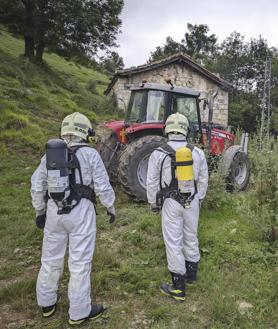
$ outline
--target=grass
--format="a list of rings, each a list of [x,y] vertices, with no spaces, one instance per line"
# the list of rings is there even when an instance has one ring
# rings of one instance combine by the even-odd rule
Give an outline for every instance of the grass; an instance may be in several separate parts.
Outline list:
[[[12,37],[0,27],[0,111],[1,115],[0,130],[0,142],[6,146],[17,148],[28,147],[32,150],[41,150],[46,138],[57,135],[59,131],[60,122],[66,115],[78,110],[85,114],[95,123],[109,117],[118,115],[116,107],[102,95],[109,81],[107,77],[102,73],[73,63],[53,54],[46,53],[44,57],[45,63],[39,66],[32,63],[22,56],[23,48],[23,40]]]
[[[217,195],[217,205],[214,201],[212,191],[202,210],[199,231],[200,245],[202,257],[198,283],[188,287],[186,303],[176,303],[160,294],[158,287],[161,281],[169,280],[159,215],[150,213],[148,206],[134,203],[117,186],[117,219],[115,224],[109,225],[105,210],[99,206],[97,242],[92,275],[92,294],[94,302],[102,302],[109,308],[103,318],[83,328],[144,329],[175,329],[278,328],[277,255],[266,241],[262,239],[258,227],[247,220],[245,214],[240,212],[237,205],[253,197],[253,191],[227,198]],[[42,319],[35,299],[35,284],[40,264],[42,232],[35,227],[29,192],[31,175],[38,163],[44,145],[48,138],[58,135],[61,117],[77,109],[87,114],[96,122],[105,118],[107,114],[101,112],[106,101],[101,92],[108,80],[100,73],[74,64],[52,54],[45,54],[46,64],[42,67],[37,67],[19,57],[22,51],[22,42],[3,31],[0,37],[0,111],[1,115],[0,130],[0,290],[1,328],[31,329],[35,328],[56,329],[67,328],[67,285],[69,274],[66,267],[60,289],[62,298],[56,316],[48,320]],[[94,104],[95,108],[90,108],[89,104]]]

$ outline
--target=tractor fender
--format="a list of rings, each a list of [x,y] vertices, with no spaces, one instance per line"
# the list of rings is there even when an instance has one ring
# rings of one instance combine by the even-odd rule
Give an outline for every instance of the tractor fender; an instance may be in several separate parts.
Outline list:
[[[220,162],[219,167],[221,174],[225,177],[227,177],[228,176],[230,171],[231,165],[236,154],[243,151],[241,145],[234,145],[225,150],[225,151]]]

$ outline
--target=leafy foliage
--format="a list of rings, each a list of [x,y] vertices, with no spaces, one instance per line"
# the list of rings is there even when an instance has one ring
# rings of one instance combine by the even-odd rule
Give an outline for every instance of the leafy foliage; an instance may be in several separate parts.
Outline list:
[[[80,55],[84,53],[91,56],[95,54],[98,49],[103,49],[115,45],[115,39],[120,27],[121,23],[119,16],[123,6],[123,0],[106,0],[102,1],[92,0],[87,1],[65,0],[17,0],[13,1],[5,0],[0,0],[0,24],[4,24],[12,31],[24,36],[25,40],[25,55],[30,58],[36,56],[36,60],[42,60],[43,52],[46,46],[50,50],[54,50],[68,56]]]
[[[122,56],[121,58],[118,53],[114,51],[113,51],[109,53],[108,54],[106,57],[102,57],[100,60],[99,65],[103,72],[109,76],[113,76],[117,70],[120,70],[124,68],[124,64]]]
[[[259,228],[262,238],[272,243],[276,243],[278,245],[278,168],[278,147],[277,140],[273,138],[269,140],[264,141],[262,150],[260,148],[260,144],[256,138],[251,139],[249,155],[252,162],[252,176],[253,198],[246,200],[244,195],[242,197],[246,202],[238,203],[238,209],[245,214],[247,219]]]
[[[175,41],[170,37],[167,37],[166,40],[165,44],[162,46],[158,46],[154,52],[151,52],[151,56],[149,60],[149,62],[156,61],[175,54],[181,52],[185,52],[184,46],[182,44]]]
[[[184,39],[182,39],[180,43],[175,41],[170,37],[166,37],[166,43],[162,46],[158,46],[155,51],[151,53],[151,58],[150,56],[149,62],[155,61],[180,52],[185,53],[195,59],[201,59],[212,56],[216,52],[217,48],[217,39],[214,34],[208,35],[209,31],[209,27],[203,24],[197,25],[193,25],[189,23],[187,25],[188,32],[185,33]]]
[[[187,26],[188,32],[185,33],[185,39],[181,41],[185,46],[185,50],[187,54],[196,59],[199,58],[201,59],[207,57],[212,57],[216,53],[217,49],[217,39],[215,34],[208,35],[209,31],[209,27],[205,24],[195,25],[188,23]]]

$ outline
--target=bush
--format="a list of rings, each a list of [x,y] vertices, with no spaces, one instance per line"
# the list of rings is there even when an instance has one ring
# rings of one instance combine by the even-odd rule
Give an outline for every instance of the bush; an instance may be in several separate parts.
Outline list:
[[[96,85],[97,87],[96,81],[92,80],[90,80],[87,84],[87,90],[94,94],[98,94],[97,90],[96,89]]]
[[[252,164],[251,179],[250,185],[253,197],[249,196],[248,198],[243,195],[238,205],[238,210],[244,213],[247,219],[249,220],[261,231],[263,238],[270,242],[277,242],[278,236],[278,154],[278,144],[277,140],[273,138],[269,141],[264,141],[262,150],[260,149],[260,145],[256,136],[250,141],[249,150],[249,156]]]
[[[219,166],[219,159],[210,157],[207,153],[206,156],[207,160],[208,158],[208,164],[210,173],[209,175],[208,188],[206,196],[204,203],[204,206],[209,209],[218,209],[225,203],[230,200],[231,196],[231,194],[226,191],[226,184],[225,179],[221,173],[218,164]]]

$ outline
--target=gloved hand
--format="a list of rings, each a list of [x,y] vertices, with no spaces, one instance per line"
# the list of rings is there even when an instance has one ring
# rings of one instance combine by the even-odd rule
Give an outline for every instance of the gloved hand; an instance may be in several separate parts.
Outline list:
[[[40,229],[44,229],[46,220],[46,213],[43,214],[39,215],[38,215],[35,220],[36,222],[36,226]]]
[[[110,206],[112,207],[107,208],[107,215],[111,216],[110,217],[109,222],[111,224],[115,221],[116,217],[116,214],[114,206]]]
[[[160,212],[161,208],[160,210],[160,206],[159,208],[155,203],[151,203],[153,204],[150,204],[150,210],[155,213],[156,213]]]
[[[199,208],[201,208],[203,200],[204,199],[199,199]]]

